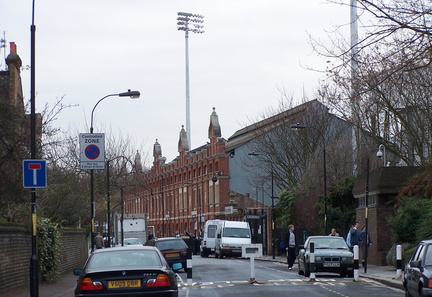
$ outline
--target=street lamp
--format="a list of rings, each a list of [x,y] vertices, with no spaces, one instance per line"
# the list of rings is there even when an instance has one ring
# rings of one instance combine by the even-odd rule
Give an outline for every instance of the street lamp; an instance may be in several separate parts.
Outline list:
[[[188,44],[189,32],[197,33],[199,34],[204,32],[202,23],[204,22],[203,20],[204,16],[197,14],[188,13],[184,12],[178,12],[177,23],[178,27],[176,28],[180,31],[185,31],[185,49],[186,71],[186,129],[188,141],[189,149],[191,148],[191,139],[190,116],[190,104],[189,81],[189,49]],[[190,24],[193,27],[189,27]]]
[[[308,128],[313,129],[319,133],[322,138],[323,146],[323,166],[324,178],[323,176],[324,182],[324,232],[326,236],[327,234],[327,183],[326,162],[326,151],[325,138],[323,133],[318,129],[312,126],[307,126],[303,125],[296,123],[298,124],[293,124],[291,125],[291,129],[295,130],[300,129],[304,129]]]
[[[275,246],[276,248],[274,232],[275,228],[274,208],[274,199],[277,197],[274,197],[274,174],[273,165],[271,168],[271,210],[272,226],[271,228],[272,232],[271,237],[272,235],[272,259],[275,259]],[[257,156],[261,155],[258,153],[252,152],[247,154],[250,156]]]
[[[95,214],[94,191],[94,169],[90,169],[90,196],[91,212],[90,216],[91,220],[91,250],[93,253],[94,247],[94,222]],[[98,101],[93,108],[91,114],[91,120],[90,133],[93,134],[93,118],[95,109],[98,105],[100,102],[109,97],[115,97],[113,96],[124,97],[129,97],[133,99],[139,98],[141,92],[137,91],[133,91],[129,90],[126,92],[114,94],[110,94],[105,96]]]
[[[383,165],[384,167],[387,166],[386,161],[386,150],[384,145],[382,144],[380,144],[378,150],[376,154],[377,157],[381,159],[382,157],[383,159]]]

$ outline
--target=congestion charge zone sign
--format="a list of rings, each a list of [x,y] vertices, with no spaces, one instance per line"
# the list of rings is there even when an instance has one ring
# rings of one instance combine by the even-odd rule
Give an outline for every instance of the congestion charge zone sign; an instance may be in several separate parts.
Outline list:
[[[80,149],[80,169],[105,169],[105,133],[79,133]]]

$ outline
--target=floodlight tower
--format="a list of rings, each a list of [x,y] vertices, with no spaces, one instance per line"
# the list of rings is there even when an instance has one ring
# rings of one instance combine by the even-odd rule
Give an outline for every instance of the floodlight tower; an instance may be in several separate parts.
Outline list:
[[[177,22],[178,30],[185,31],[185,50],[186,72],[186,129],[189,147],[191,150],[191,138],[190,115],[190,103],[189,80],[189,55],[188,42],[189,32],[198,33],[204,33],[204,30],[202,30],[204,26],[202,25],[204,16],[196,14],[189,13],[183,12],[178,12]]]

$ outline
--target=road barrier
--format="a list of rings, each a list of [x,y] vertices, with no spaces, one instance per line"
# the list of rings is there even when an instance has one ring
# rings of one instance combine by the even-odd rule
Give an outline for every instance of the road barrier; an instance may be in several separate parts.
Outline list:
[[[402,275],[402,249],[401,245],[397,245],[396,248],[396,258],[397,264],[396,279],[400,279]]]
[[[360,246],[356,245],[353,247],[354,257],[354,281],[358,281],[359,279],[359,247]]]

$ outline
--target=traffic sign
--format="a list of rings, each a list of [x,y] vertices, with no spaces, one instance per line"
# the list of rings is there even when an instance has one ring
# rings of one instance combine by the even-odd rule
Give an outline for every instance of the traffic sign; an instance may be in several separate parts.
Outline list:
[[[79,133],[80,149],[80,169],[105,169],[105,133]]]
[[[23,184],[24,188],[45,188],[47,185],[47,175],[46,160],[37,160],[31,159],[29,160],[23,160]]]

